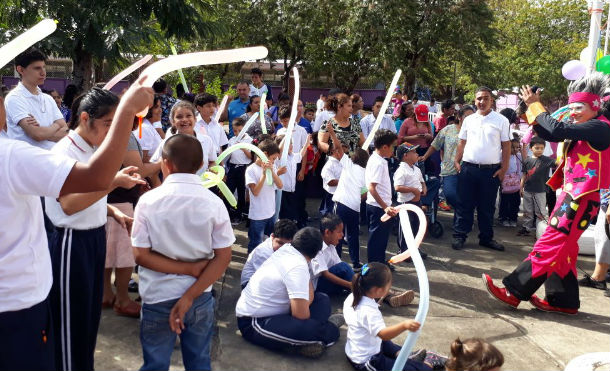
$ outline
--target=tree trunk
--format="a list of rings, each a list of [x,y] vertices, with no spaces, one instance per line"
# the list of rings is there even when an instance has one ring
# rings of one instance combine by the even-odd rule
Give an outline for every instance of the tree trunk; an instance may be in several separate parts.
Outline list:
[[[87,90],[91,88],[92,82],[91,83],[93,62],[91,53],[90,53],[82,49],[82,44],[80,42],[75,51],[75,55],[73,59],[73,64],[72,79],[78,90],[81,91]]]
[[[100,82],[105,82],[106,78],[104,72],[104,62],[103,60],[94,64],[94,79],[95,83]]]

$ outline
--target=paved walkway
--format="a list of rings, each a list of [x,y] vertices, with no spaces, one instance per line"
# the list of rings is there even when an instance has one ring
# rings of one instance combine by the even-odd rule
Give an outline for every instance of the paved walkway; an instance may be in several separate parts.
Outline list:
[[[586,288],[581,290],[581,310],[577,316],[569,316],[540,312],[527,303],[522,303],[517,311],[491,299],[482,284],[481,273],[487,272],[495,279],[499,279],[512,270],[529,252],[534,241],[534,237],[517,237],[515,228],[496,227],[496,239],[505,245],[506,252],[498,252],[479,247],[476,240],[477,230],[471,233],[465,251],[451,250],[451,214],[440,212],[439,217],[445,228],[444,236],[439,239],[426,238],[423,245],[429,256],[425,263],[429,275],[431,299],[428,317],[416,347],[429,349],[448,354],[450,343],[457,337],[482,337],[494,343],[505,355],[505,370],[561,370],[574,357],[588,352],[610,351],[610,325],[609,300],[602,291]],[[342,327],[340,341],[318,360],[282,355],[253,346],[242,339],[236,326],[234,307],[240,293],[239,277],[241,268],[246,258],[247,232],[242,224],[236,228],[237,239],[231,264],[222,281],[216,285],[218,296],[218,335],[215,342],[213,367],[217,370],[351,370],[344,356],[346,328]],[[96,369],[135,370],[141,366],[141,350],[138,336],[139,326],[138,320],[118,317],[110,310],[104,310],[96,349]],[[417,290],[417,278],[412,264],[400,264],[394,275],[394,287]],[[411,306],[395,309],[385,305],[382,309],[386,323],[390,325],[407,318],[413,318],[417,310],[417,298]],[[590,273],[594,267],[594,258],[580,256],[578,266]],[[172,369],[182,369],[180,352],[177,347],[172,359]],[[366,230],[361,236],[361,256],[366,257]],[[343,300],[336,297],[333,301],[333,310],[340,311]],[[397,251],[395,237],[392,235],[388,253]],[[404,333],[394,341],[402,343],[406,337]]]

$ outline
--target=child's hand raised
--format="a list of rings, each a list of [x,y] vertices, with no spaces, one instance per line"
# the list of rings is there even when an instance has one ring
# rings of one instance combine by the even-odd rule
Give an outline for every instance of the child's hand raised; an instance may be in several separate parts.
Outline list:
[[[287,172],[287,168],[286,166],[282,166],[280,167],[279,167],[277,171],[277,175],[282,175],[286,173]]]
[[[412,320],[406,320],[402,322],[402,324],[405,330],[407,330],[411,332],[415,332],[418,331],[421,325],[419,322]]]

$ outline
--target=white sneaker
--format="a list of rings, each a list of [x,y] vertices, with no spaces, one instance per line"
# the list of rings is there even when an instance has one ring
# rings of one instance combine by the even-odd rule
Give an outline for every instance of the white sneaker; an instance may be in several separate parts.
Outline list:
[[[517,222],[515,221],[511,221],[510,223],[510,227],[517,227]]]
[[[502,222],[502,226],[505,227],[509,227],[511,226],[511,222],[507,220],[505,220]]]

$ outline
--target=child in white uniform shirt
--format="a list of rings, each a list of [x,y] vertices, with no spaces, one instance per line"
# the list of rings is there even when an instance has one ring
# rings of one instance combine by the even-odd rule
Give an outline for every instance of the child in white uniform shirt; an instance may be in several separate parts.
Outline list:
[[[183,362],[187,370],[210,370],[210,348],[214,318],[214,299],[211,292],[213,283],[223,274],[231,259],[231,246],[235,240],[228,214],[222,200],[201,185],[201,180],[195,173],[200,168],[203,156],[199,142],[190,135],[177,134],[167,139],[163,149],[162,169],[165,180],[161,186],[144,194],[136,205],[132,237],[132,243],[139,268],[139,289],[143,304],[140,331],[144,362],[140,370],[168,370],[176,336],[180,334]]]
[[[274,162],[280,157],[280,150],[277,144],[271,139],[266,139],[261,142],[258,147],[267,157],[269,161],[265,163],[259,158],[247,168],[245,175],[246,183],[249,191],[250,201],[248,217],[250,220],[250,224],[248,232],[248,254],[263,241],[263,235],[269,236],[273,230],[275,210],[275,189],[284,187],[279,175],[286,173],[286,167],[282,167],[276,172],[274,166]],[[271,169],[272,179],[272,185],[267,184],[266,176],[266,169]]]
[[[392,198],[391,185],[388,165],[386,158],[392,157],[394,148],[397,138],[396,134],[388,130],[380,129],[375,133],[374,140],[375,151],[370,157],[365,170],[365,179],[368,190],[366,205],[367,215],[369,222],[369,238],[367,243],[368,261],[370,262],[374,261],[384,263],[386,262],[385,254],[393,221],[382,222],[380,219],[385,212],[391,216],[395,216],[396,212],[392,206]]]
[[[399,166],[394,175],[394,187],[397,193],[397,200],[400,204],[409,203],[419,206],[421,205],[420,198],[426,195],[427,189],[420,168],[416,166],[419,156],[416,150],[419,146],[407,143],[403,143],[397,149],[397,158],[401,161]],[[408,213],[412,232],[415,237],[419,227],[419,220],[416,214],[409,211]],[[399,224],[397,242],[401,252],[408,248],[404,239],[404,232]],[[420,254],[424,259],[428,256],[420,250]]]
[[[348,148],[341,145],[336,145],[332,140],[329,144],[329,155],[321,171],[323,194],[319,210],[322,215],[333,211],[334,207],[334,203],[332,199],[337,187],[342,171],[341,159],[345,153],[347,153]],[[330,125],[334,135],[335,134],[331,124]]]
[[[229,211],[232,216],[232,224],[239,224],[244,216],[247,215],[246,204],[246,196],[245,173],[247,167],[252,161],[252,151],[245,149],[241,149],[230,154],[227,160],[227,177],[226,184],[230,191],[237,193],[237,204],[236,208],[229,208]],[[228,148],[240,143],[247,143],[251,144],[253,140],[246,132],[238,142],[238,137],[246,122],[241,118],[235,118],[232,123],[234,135],[228,142]]]
[[[344,300],[343,313],[348,328],[345,349],[347,358],[354,368],[359,371],[386,370],[391,370],[401,348],[390,340],[406,331],[413,332],[419,330],[420,324],[413,320],[406,320],[395,325],[387,327],[384,321],[376,300],[387,295],[392,283],[392,275],[390,269],[382,263],[373,262],[364,265],[361,273],[356,274],[352,282],[352,293]],[[431,370],[430,366],[414,360],[408,359],[403,370]]]
[[[137,174],[131,175],[138,168],[128,167],[118,172],[110,188],[100,192],[71,194],[57,198],[45,197],[46,213],[56,229],[51,237],[49,247],[53,269],[53,284],[50,295],[55,333],[59,341],[55,342],[57,369],[93,370],[96,338],[101,314],[103,290],[103,278],[106,256],[106,238],[105,227],[108,215],[112,216],[121,224],[130,224],[132,219],[124,214],[115,207],[107,204],[106,195],[116,187],[131,188],[137,184],[145,183]],[[110,127],[119,98],[110,91],[94,88],[75,100],[73,107],[77,107],[68,126],[73,129],[52,148],[51,152],[64,155],[86,163],[91,159],[97,146],[102,143]]]
[[[142,123],[142,136],[140,139],[138,129],[137,127],[133,132],[139,143],[142,149],[144,162],[148,162],[150,158],[156,151],[163,140],[151,122],[151,120],[160,120],[161,116],[161,102],[159,96],[155,96],[152,108],[148,112]]]
[[[52,267],[47,239],[45,234],[40,196],[57,198],[71,193],[103,191],[108,188],[123,160],[135,115],[148,106],[153,99],[152,88],[144,88],[136,81],[124,96],[117,110],[106,138],[88,163],[79,162],[66,156],[40,149],[23,142],[0,137],[0,163],[5,164],[0,169],[0,183],[4,192],[0,193],[0,218],[4,224],[0,232],[0,255],[2,259],[0,266],[0,347],[3,351],[0,361],[0,369],[31,369],[44,370],[57,369],[55,362],[55,344],[63,338],[53,330],[48,296],[53,282]],[[4,100],[0,97],[0,131],[5,123]],[[29,228],[22,228],[26,222]]]
[[[297,221],[298,213],[298,203],[296,190],[297,172],[298,165],[306,154],[307,146],[303,145],[298,153],[293,153],[293,145],[291,141],[285,165],[286,169],[286,173],[280,176],[283,185],[282,190],[282,195],[279,216],[279,218]],[[280,149],[281,154],[285,145],[284,140],[285,136],[279,134],[276,138],[276,142]],[[310,139],[308,135],[306,139]]]
[[[214,148],[217,155],[221,153],[222,149],[229,143],[226,134],[223,128],[213,117],[215,114],[217,107],[217,96],[204,93],[196,95],[194,102],[195,107],[201,116],[201,119],[196,122],[195,129],[197,131],[202,131],[202,134],[208,135],[212,140],[214,144]]]
[[[330,316],[331,310],[329,297],[322,293],[314,293],[308,264],[320,251],[323,241],[319,231],[311,227],[305,227],[295,234],[292,244],[286,244],[271,256],[254,274],[241,294],[236,306],[236,311],[238,327],[244,339],[254,344],[271,350],[284,351],[294,349],[304,356],[319,357],[327,347],[335,343],[339,337],[339,322],[337,316]]]
[[[285,219],[280,219],[275,224],[274,229],[270,237],[260,244],[249,254],[246,262],[242,270],[241,277],[241,285],[242,289],[245,287],[252,276],[269,257],[282,246],[291,242],[298,229],[296,225],[293,221]]]
[[[359,242],[360,210],[361,201],[366,198],[365,168],[369,158],[368,152],[360,148],[356,148],[351,158],[344,154],[340,160],[342,166],[342,170],[337,187],[332,199],[335,203],[335,207],[333,211],[342,219],[344,227],[344,235],[346,236],[348,245],[350,258],[354,269],[358,269],[361,267],[359,255],[360,246]],[[341,144],[330,124],[330,128],[329,133],[334,147],[340,147]],[[338,252],[341,252],[341,242],[338,246]]]

